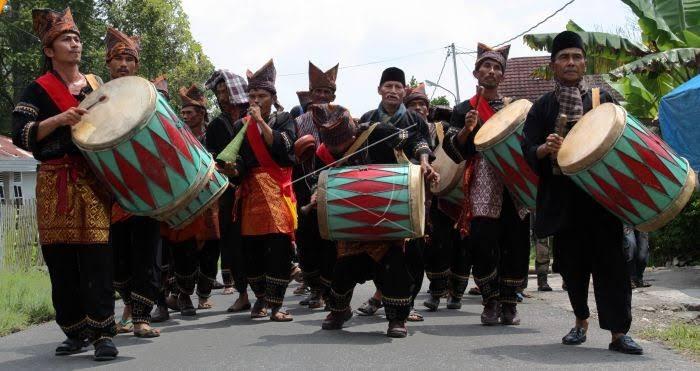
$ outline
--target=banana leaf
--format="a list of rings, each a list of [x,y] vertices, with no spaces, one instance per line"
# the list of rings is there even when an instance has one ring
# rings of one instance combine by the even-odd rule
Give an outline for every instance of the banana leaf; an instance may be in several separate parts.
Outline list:
[[[620,78],[629,74],[650,73],[669,73],[682,72],[687,69],[696,70],[696,73],[686,78],[682,83],[695,76],[700,65],[700,48],[682,48],[675,49],[665,52],[651,54],[617,68],[609,72],[613,78]]]
[[[695,47],[700,47],[700,0],[622,0],[639,18],[639,25],[643,32],[643,40],[654,49],[658,47],[658,51],[667,51],[674,48]]]
[[[241,129],[226,147],[221,151],[217,157],[217,159],[226,162],[235,162],[241,147],[246,134],[250,119],[245,119],[243,123],[243,127]]]

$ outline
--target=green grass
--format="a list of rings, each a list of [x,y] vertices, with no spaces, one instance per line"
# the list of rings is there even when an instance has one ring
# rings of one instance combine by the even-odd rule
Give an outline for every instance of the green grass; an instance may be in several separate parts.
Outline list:
[[[47,273],[37,270],[27,271],[0,271],[0,337],[11,333],[19,331],[31,325],[45,322],[53,319],[55,315],[52,304],[50,279]]]
[[[688,353],[696,358],[700,358],[700,325],[688,324],[679,322],[675,322],[666,328],[647,329],[642,332],[641,336],[650,339],[663,341],[663,342],[677,350]]]

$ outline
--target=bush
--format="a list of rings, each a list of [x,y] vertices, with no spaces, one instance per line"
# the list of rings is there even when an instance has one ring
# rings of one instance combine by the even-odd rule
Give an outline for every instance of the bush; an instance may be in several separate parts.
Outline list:
[[[39,270],[32,270],[28,271],[0,271],[0,337],[21,330],[32,324],[37,324],[52,320],[55,315],[52,303],[50,279],[47,273]]]
[[[650,245],[652,260],[657,265],[661,265],[676,258],[680,261],[690,264],[696,264],[700,262],[700,194],[696,192],[681,213],[672,221],[660,230],[651,233],[650,238],[651,238]]]

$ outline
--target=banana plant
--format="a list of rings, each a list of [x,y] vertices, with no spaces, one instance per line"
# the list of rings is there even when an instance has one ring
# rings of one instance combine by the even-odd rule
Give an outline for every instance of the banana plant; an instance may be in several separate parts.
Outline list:
[[[658,106],[660,99],[674,88],[698,74],[700,67],[700,0],[620,0],[628,6],[638,18],[638,22],[641,32],[639,43],[614,34],[598,32],[587,32],[571,20],[567,25],[567,29],[578,33],[583,39],[587,57],[588,74],[601,74],[625,99],[624,104],[630,113],[641,118],[654,118],[658,112]],[[549,51],[556,33],[530,34],[524,36],[525,43],[533,49]],[[533,75],[542,78],[549,78],[553,76],[546,65],[533,71]]]

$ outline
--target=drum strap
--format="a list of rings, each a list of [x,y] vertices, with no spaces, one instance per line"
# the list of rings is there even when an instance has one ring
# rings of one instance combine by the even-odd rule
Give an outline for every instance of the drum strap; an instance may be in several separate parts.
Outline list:
[[[91,74],[86,74],[88,75],[85,75],[87,82],[91,87],[93,91],[98,89],[101,85],[97,79],[96,79],[95,75]]]
[[[442,122],[438,122],[434,125],[436,125],[436,132],[439,143],[442,144],[445,135],[444,131],[444,127]]]
[[[379,123],[373,123],[368,129],[364,131],[346,151],[343,156],[344,160],[340,161],[335,164],[335,167],[339,167],[346,161],[348,156],[355,153],[360,147],[362,145],[366,142],[371,134]]]
[[[599,106],[600,104],[600,88],[592,88],[592,108],[595,108]]]

